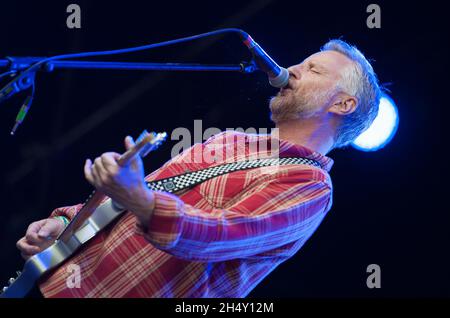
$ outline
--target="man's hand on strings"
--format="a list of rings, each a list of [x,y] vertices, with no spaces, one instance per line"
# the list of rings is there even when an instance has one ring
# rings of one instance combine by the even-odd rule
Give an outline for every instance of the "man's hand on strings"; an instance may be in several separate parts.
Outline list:
[[[16,244],[17,248],[21,251],[22,258],[26,259],[42,251],[48,247],[53,244],[57,236],[63,231],[64,227],[64,222],[58,219],[53,218],[45,219],[31,223],[28,228],[24,237],[21,238]]]

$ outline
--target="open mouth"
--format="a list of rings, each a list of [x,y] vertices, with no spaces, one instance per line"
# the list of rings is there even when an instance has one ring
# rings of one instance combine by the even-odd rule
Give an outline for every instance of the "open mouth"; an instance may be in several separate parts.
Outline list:
[[[280,93],[282,94],[290,90],[292,90],[291,86],[288,84],[288,85],[280,89]]]
[[[292,90],[292,87],[289,80],[288,83],[285,87],[284,87],[280,89],[280,92],[283,92],[288,90]]]

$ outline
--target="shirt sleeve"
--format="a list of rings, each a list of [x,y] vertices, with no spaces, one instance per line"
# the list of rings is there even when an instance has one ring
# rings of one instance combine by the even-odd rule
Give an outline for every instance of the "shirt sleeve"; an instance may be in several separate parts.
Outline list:
[[[148,241],[161,250],[180,258],[196,261],[220,261],[238,258],[252,257],[276,250],[285,245],[295,246],[299,244],[289,244],[298,241],[306,241],[312,234],[318,226],[331,206],[331,187],[322,180],[305,180],[299,181],[298,175],[293,174],[269,181],[262,188],[243,194],[240,200],[228,209],[215,209],[204,211],[185,203],[175,195],[163,192],[155,192],[155,207],[151,218],[147,225],[137,222],[137,231]]]
[[[80,203],[72,206],[59,207],[59,208],[54,209],[50,215],[50,218],[60,216],[66,217],[69,221],[77,214],[82,207],[84,205]]]

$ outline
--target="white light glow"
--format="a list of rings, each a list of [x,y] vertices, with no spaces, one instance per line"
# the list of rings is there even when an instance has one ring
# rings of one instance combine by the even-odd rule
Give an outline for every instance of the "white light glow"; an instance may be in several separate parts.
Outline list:
[[[380,99],[378,115],[370,127],[359,136],[352,144],[353,147],[359,150],[366,151],[375,151],[385,146],[392,138],[396,132],[399,120],[397,108],[394,102],[389,97],[385,96]]]

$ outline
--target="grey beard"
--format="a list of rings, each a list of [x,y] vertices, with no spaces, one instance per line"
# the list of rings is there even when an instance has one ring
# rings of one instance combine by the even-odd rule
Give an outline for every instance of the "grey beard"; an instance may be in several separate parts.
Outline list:
[[[304,100],[297,100],[292,96],[278,96],[272,97],[269,104],[271,112],[271,120],[276,124],[284,121],[304,118],[305,119],[314,117],[320,111],[320,107],[315,103],[309,103]]]
[[[286,95],[279,95],[272,97],[269,104],[271,112],[271,119],[275,124],[278,123],[289,120],[314,118],[318,116],[324,106],[329,103],[336,92],[337,92],[336,88],[329,91],[310,91],[306,94],[296,95],[292,92]]]

